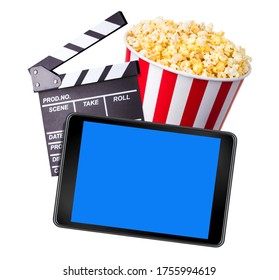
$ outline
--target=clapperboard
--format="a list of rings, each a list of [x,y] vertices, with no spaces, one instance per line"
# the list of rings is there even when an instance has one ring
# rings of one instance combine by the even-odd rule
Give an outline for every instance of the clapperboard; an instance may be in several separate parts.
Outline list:
[[[143,120],[143,114],[138,85],[137,76],[139,73],[139,68],[136,61],[126,63],[110,65],[104,67],[80,71],[74,73],[58,74],[53,71],[54,69],[124,26],[127,22],[122,12],[117,12],[93,28],[89,30],[76,39],[66,45],[53,54],[45,58],[30,68],[29,70],[32,80],[34,92],[38,92],[40,101],[50,165],[52,177],[58,175],[60,163],[64,132],[64,125],[66,117],[73,112],[83,113],[92,115],[114,117]]]

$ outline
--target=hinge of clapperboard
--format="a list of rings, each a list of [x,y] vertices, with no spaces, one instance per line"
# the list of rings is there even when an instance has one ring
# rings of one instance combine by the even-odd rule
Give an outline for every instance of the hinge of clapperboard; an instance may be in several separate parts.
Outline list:
[[[68,87],[77,86],[96,82],[100,82],[109,79],[113,79],[125,77],[139,73],[138,65],[136,61],[129,63],[125,63],[110,65],[105,67],[103,72],[97,71],[101,69],[84,70],[80,72],[62,74],[58,74],[53,71],[56,68],[95,44],[113,33],[127,24],[127,22],[123,14],[119,11],[108,18],[96,26],[86,32],[51,55],[48,56],[28,69],[32,79],[34,93],[53,89],[60,89]]]

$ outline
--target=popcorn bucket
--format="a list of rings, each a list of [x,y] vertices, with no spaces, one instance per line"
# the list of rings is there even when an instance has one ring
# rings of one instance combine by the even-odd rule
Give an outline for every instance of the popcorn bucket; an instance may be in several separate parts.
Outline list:
[[[248,73],[238,78],[212,78],[189,74],[181,71],[177,71],[154,62],[146,58],[131,48],[125,40],[126,48],[126,61],[138,60],[140,69],[140,74],[138,77],[139,86],[145,120],[159,123],[172,124],[186,126],[209,129],[220,130],[223,124],[237,94],[245,78],[250,74],[251,68]]]

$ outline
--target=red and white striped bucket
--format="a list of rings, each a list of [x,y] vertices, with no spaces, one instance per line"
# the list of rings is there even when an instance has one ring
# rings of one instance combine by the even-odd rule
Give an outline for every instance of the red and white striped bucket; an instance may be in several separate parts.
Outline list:
[[[245,75],[239,78],[223,79],[203,77],[174,70],[149,60],[134,50],[126,42],[126,61],[138,60],[140,69],[140,73],[138,79],[145,120],[154,122],[194,127],[218,130],[220,130],[244,79],[249,75],[250,71]]]

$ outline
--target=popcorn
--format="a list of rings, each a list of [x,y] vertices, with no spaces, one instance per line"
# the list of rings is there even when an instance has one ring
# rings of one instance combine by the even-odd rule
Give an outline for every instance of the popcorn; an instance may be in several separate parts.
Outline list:
[[[203,23],[198,24],[194,21],[190,21],[177,23],[171,20],[166,20],[161,17],[152,20],[141,21],[138,25],[134,25],[132,29],[128,31],[126,40],[131,47],[142,55],[151,60],[158,63],[176,70],[183,71],[192,74],[216,78],[237,78],[247,73],[250,69],[251,57],[247,56],[244,48],[237,46],[232,42],[224,37],[224,32],[213,32],[213,24],[206,25]]]

